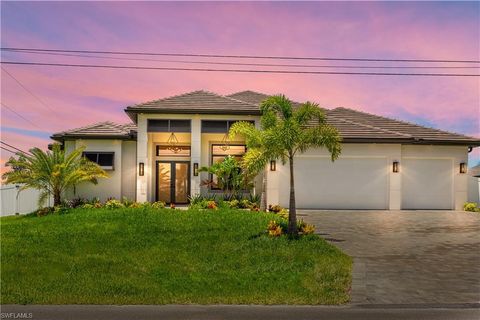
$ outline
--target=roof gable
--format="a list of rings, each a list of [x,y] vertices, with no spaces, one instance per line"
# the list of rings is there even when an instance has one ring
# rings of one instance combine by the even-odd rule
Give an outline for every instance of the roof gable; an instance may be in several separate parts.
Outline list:
[[[130,117],[135,120],[135,116],[137,112],[152,113],[175,113],[198,114],[239,114],[260,115],[260,110],[257,106],[248,102],[238,100],[234,98],[223,96],[203,90],[200,90],[165,98],[127,107],[125,110]]]

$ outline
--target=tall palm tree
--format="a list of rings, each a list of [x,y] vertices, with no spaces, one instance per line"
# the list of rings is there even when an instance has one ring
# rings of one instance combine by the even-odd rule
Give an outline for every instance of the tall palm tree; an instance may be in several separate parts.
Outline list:
[[[39,204],[42,205],[49,195],[53,195],[54,201],[54,206],[60,205],[62,197],[67,190],[81,182],[87,181],[96,184],[98,178],[103,178],[108,177],[107,173],[98,165],[82,156],[83,146],[66,155],[59,144],[54,144],[51,151],[44,151],[38,148],[29,149],[30,154],[17,153],[18,159],[10,158],[6,165],[13,169],[3,174],[2,178],[6,179],[6,183],[22,184],[20,191],[25,189],[32,188],[40,190]]]
[[[291,101],[283,95],[276,95],[268,98],[262,102],[260,106],[262,114],[261,119],[261,130],[256,129],[250,122],[237,122],[232,125],[229,134],[232,140],[236,134],[244,135],[248,149],[243,159],[242,166],[251,174],[260,172],[265,169],[270,160],[280,159],[283,164],[289,163],[290,179],[290,190],[288,234],[297,235],[297,226],[295,197],[294,160],[295,155],[316,147],[324,147],[329,151],[332,161],[336,160],[341,152],[341,138],[336,128],[328,125],[324,114],[317,104],[310,102],[303,103],[294,109]]]

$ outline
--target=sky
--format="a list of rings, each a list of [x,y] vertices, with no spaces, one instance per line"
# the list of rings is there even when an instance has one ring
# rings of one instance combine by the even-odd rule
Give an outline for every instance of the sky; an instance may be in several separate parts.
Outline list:
[[[480,2],[234,2],[9,2],[1,1],[1,47],[10,47],[108,51],[163,52],[235,55],[297,56],[362,58],[480,60]],[[180,71],[84,69],[37,66],[2,65],[5,70],[16,78],[25,88],[21,86],[3,70],[1,74],[1,102],[23,116],[26,120],[2,106],[1,111],[1,140],[24,150],[37,146],[45,149],[52,133],[107,120],[122,123],[130,122],[123,110],[129,105],[201,89],[227,94],[248,89],[270,94],[283,93],[295,101],[314,101],[326,108],[347,107],[472,136],[480,137],[480,77],[423,77],[275,74],[219,73]],[[31,61],[125,65],[144,65],[167,66],[173,64],[159,61],[132,61],[18,53],[1,51],[1,61]],[[352,62],[275,61],[279,63],[305,63],[321,65],[352,65]],[[470,155],[470,165],[480,162],[480,152],[478,147]],[[10,155],[2,150],[0,162],[4,163]],[[191,60],[191,58],[155,57],[161,59]],[[478,73],[479,69],[454,71]],[[206,67],[183,63],[182,67]],[[412,65],[425,66],[425,62]]]

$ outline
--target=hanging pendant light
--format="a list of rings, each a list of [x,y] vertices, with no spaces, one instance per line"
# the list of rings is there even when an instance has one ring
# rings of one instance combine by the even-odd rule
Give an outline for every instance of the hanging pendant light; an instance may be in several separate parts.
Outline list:
[[[179,143],[177,138],[173,132],[172,132],[167,141],[167,149],[173,152],[174,153],[178,153],[183,149],[177,144]]]
[[[226,133],[223,138],[222,141],[222,145],[219,147],[224,151],[226,151],[230,149],[229,142],[230,142],[229,140],[228,133]]]

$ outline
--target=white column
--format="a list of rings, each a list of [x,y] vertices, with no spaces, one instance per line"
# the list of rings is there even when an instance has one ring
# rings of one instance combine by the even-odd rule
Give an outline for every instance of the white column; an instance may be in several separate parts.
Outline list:
[[[272,205],[276,205],[280,204],[279,193],[280,192],[279,187],[279,180],[280,170],[288,170],[288,167],[284,166],[283,167],[277,159],[276,164],[276,171],[270,171],[270,164],[268,164],[265,171],[266,175],[266,206]]]
[[[148,158],[148,146],[147,123],[147,119],[141,114],[139,113],[137,123],[137,156],[136,169],[137,183],[136,202],[145,202],[148,200],[147,189],[148,191],[147,177],[151,175],[148,173],[152,171],[151,164]],[[139,163],[144,163],[144,175],[140,176],[138,171]]]
[[[200,168],[201,166],[201,120],[197,114],[191,119],[191,196],[196,195],[200,193],[200,175],[194,177],[194,163],[197,163]]]
[[[468,183],[469,173],[460,173],[460,163],[464,163],[468,166],[468,152],[465,146],[456,157],[454,161],[454,165],[453,169],[454,173],[454,200],[453,209],[459,211],[463,211],[463,207],[464,203],[468,201]]]
[[[402,149],[400,144],[395,145],[395,149],[392,155],[386,159],[390,162],[386,163],[389,171],[389,210],[401,210],[401,201],[402,195],[401,197],[402,181],[401,183],[402,170],[401,153]],[[399,163],[399,172],[393,172],[393,162],[396,161]]]

